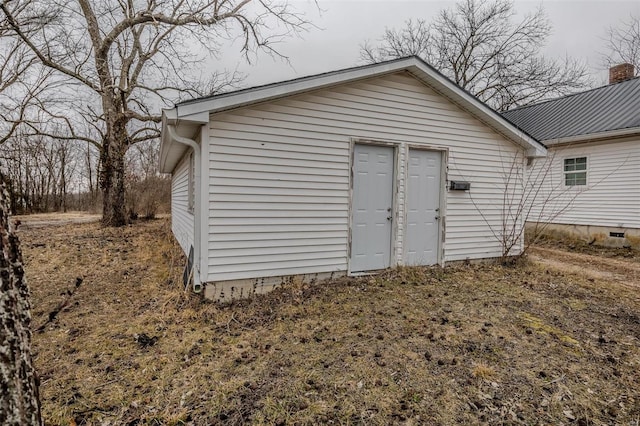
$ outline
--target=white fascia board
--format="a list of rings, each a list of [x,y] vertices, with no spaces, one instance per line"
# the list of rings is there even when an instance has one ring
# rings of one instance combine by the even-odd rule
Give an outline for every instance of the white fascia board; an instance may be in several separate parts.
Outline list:
[[[546,147],[536,146],[538,147],[532,147],[527,149],[526,152],[526,157],[529,158],[535,159],[536,158],[543,158],[547,156],[547,151],[548,151]]]
[[[160,171],[164,173],[171,173],[176,165],[185,148],[182,144],[178,144],[181,149],[176,149],[176,142],[170,135],[167,126],[171,125],[175,126],[177,133],[188,138],[195,136],[191,133],[197,132],[203,124],[209,123],[209,111],[201,111],[183,116],[179,112],[177,108],[171,109],[164,109],[162,112],[162,120],[161,139],[159,163]]]
[[[546,140],[542,141],[547,145],[552,146],[567,144],[587,142],[591,142],[609,139],[616,139],[636,135],[640,135],[640,127],[632,127],[634,128],[619,129],[608,131],[588,134],[578,135],[560,138]]]
[[[177,106],[175,109],[177,114],[176,121],[178,125],[182,122],[194,123],[199,124],[207,124],[209,121],[209,116],[210,112],[207,110],[200,111],[193,113],[188,114],[184,114],[182,110],[179,110]]]
[[[162,113],[163,127],[164,129],[164,123],[165,121],[169,121],[174,122],[177,118],[177,112],[176,108],[173,108],[169,109],[162,109]]]
[[[184,109],[179,109],[177,106],[171,109],[162,109],[163,125],[166,120],[167,124],[177,125],[181,122],[195,123],[200,124],[206,124],[209,120],[209,110],[187,111],[182,110]]]

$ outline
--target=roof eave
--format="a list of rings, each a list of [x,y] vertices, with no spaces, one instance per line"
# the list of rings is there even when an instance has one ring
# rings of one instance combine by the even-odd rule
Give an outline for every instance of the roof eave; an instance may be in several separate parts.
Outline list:
[[[640,127],[634,127],[632,128],[618,129],[601,132],[563,137],[544,140],[543,143],[549,146],[554,146],[579,143],[594,142],[610,139],[617,139],[636,135],[640,135]]]
[[[180,115],[176,107],[171,109],[163,109],[162,114],[162,122],[161,139],[159,161],[159,169],[161,173],[172,173],[187,147],[183,144],[177,142],[171,137],[171,133],[167,130],[167,126],[174,125],[181,136],[192,138],[203,124],[207,124],[209,120],[209,114],[206,110],[198,113],[187,115]]]

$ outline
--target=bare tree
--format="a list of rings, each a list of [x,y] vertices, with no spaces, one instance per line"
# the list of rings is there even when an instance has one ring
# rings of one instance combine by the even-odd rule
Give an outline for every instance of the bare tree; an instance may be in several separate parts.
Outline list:
[[[629,21],[624,21],[617,27],[609,27],[607,31],[606,40],[606,48],[607,52],[603,55],[603,61],[606,66],[609,67],[623,63],[629,63],[635,66],[635,75],[640,77],[640,17],[630,16]]]
[[[10,198],[6,189],[4,175],[0,174],[0,390],[0,425],[42,425],[38,387],[38,381],[31,354],[31,322],[29,289],[25,279],[19,240],[11,222]],[[20,43],[6,37],[5,22],[0,22],[0,145],[11,138],[25,114],[28,105],[39,85],[31,89],[21,85],[35,62]]]
[[[575,200],[583,191],[575,191],[570,188],[566,188],[561,180],[554,178],[553,168],[556,164],[555,162],[557,151],[550,151],[546,157],[532,160],[529,167],[521,153],[516,153],[510,158],[501,154],[502,160],[502,181],[500,189],[502,197],[499,226],[495,227],[490,226],[492,234],[500,243],[502,250],[501,259],[503,263],[509,258],[515,255],[516,259],[525,256],[531,244],[536,242],[552,222],[572,207]],[[483,209],[478,206],[472,196],[472,202],[487,224],[489,220],[484,216]],[[532,224],[529,240],[525,242],[525,231],[527,222]]]
[[[4,425],[38,425],[42,423],[41,419],[37,377],[31,356],[31,322],[29,289],[25,280],[19,241],[11,225],[8,195],[4,183],[0,183],[0,244],[2,248],[0,255],[0,277],[1,281],[0,302],[0,389],[0,423]]]
[[[81,146],[79,142],[72,143],[60,141],[39,135],[26,136],[19,128],[8,141],[0,145],[0,169],[8,183],[8,188],[13,213],[26,213],[56,211],[66,211],[70,184],[81,180],[79,165],[84,163],[78,156]]]
[[[443,10],[431,23],[424,20],[408,21],[403,29],[397,30],[387,28],[378,46],[367,42],[361,48],[361,58],[366,62],[375,62],[414,55],[419,56],[463,88],[500,111],[569,93],[590,86],[586,66],[568,58],[561,61],[548,59],[541,55],[541,49],[552,28],[542,8],[526,16],[519,23],[512,20],[515,13],[512,2],[505,0],[462,0],[452,9]]]
[[[527,160],[522,151],[500,151],[498,155],[501,166],[499,177],[494,183],[484,183],[485,188],[501,195],[500,203],[482,196],[475,196],[473,188],[468,194],[469,200],[481,217],[492,239],[498,243],[501,250],[500,261],[506,263],[518,259],[526,255],[530,247],[542,238],[550,226],[575,206],[580,197],[617,173],[629,159],[628,158],[614,170],[598,179],[593,179],[585,186],[566,186],[562,158],[567,154],[562,147],[549,150],[546,157]],[[451,171],[469,180],[474,180],[472,176],[465,176],[465,170],[452,163],[450,167]],[[480,181],[476,188],[483,186]]]
[[[549,175],[552,162],[547,158],[535,160],[538,164],[534,171],[525,177],[526,165],[526,160],[523,152],[518,150],[511,152],[501,150],[498,155],[501,164],[500,177],[497,182],[492,184],[479,182],[468,194],[469,200],[480,216],[493,240],[498,243],[501,251],[500,259],[503,264],[514,258],[518,258],[524,255],[527,248],[524,244],[525,223],[530,220],[536,220],[543,215],[548,215],[552,203],[550,199],[551,193],[545,186],[544,179]],[[475,191],[483,187],[502,196],[499,201],[480,196],[475,197]],[[458,169],[454,162],[450,167],[453,172],[471,181],[472,177],[464,175],[464,170]]]
[[[32,114],[32,110],[36,105],[40,96],[46,90],[49,83],[50,72],[34,66],[36,63],[36,59],[27,46],[18,39],[10,36],[10,28],[7,22],[3,20],[0,24],[0,145],[10,139],[21,124]]]
[[[148,141],[136,145],[127,154],[127,167],[128,171],[126,182],[126,204],[128,215],[132,218],[142,217],[146,219],[153,219],[159,211],[170,212],[171,181],[168,175],[163,175],[158,172],[159,148],[157,141]]]
[[[98,209],[97,201],[99,194],[99,170],[100,166],[99,159],[99,154],[96,148],[91,144],[86,144],[82,157],[82,164],[79,168],[81,172],[80,180],[86,184],[86,193],[85,202],[77,206],[81,210],[89,210]]]
[[[75,115],[50,103],[45,109],[40,123],[61,122],[67,127],[63,134],[53,132],[45,125],[32,126],[38,132],[63,140],[84,140],[100,149],[100,182],[103,198],[103,225],[118,226],[126,223],[124,196],[125,186],[125,154],[131,145],[159,137],[159,104],[169,103],[179,97],[201,95],[212,88],[210,84],[200,85],[200,76],[191,77],[202,62],[201,50],[215,55],[222,38],[241,38],[243,51],[248,55],[255,48],[275,52],[271,44],[288,33],[304,28],[306,22],[292,12],[287,4],[268,0],[108,0],[101,1],[81,0],[25,0],[12,10],[13,0],[2,0],[0,7],[13,34],[27,45],[42,64],[55,72],[58,78],[65,79],[74,87],[62,95],[74,106]],[[41,32],[32,30],[44,9],[49,19]],[[93,134],[82,133],[77,123],[93,126]]]

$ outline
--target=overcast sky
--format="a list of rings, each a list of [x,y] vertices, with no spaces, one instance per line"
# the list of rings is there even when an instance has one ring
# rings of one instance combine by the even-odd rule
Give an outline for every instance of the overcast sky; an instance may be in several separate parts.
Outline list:
[[[220,59],[211,64],[217,69],[237,69],[248,76],[242,86],[252,86],[340,69],[362,64],[359,57],[360,46],[366,39],[374,42],[380,39],[385,27],[401,28],[409,18],[422,18],[428,21],[443,8],[451,7],[455,1],[416,0],[412,1],[394,0],[348,0],[334,1],[318,0],[318,4],[310,0],[291,0],[291,4],[318,28],[309,30],[297,38],[290,38],[278,45],[278,50],[289,58],[290,63],[261,54],[250,65],[246,64],[237,53],[239,48],[237,44],[226,50]],[[557,0],[531,1],[515,0],[515,10],[520,16],[533,11],[542,5],[554,29],[544,49],[545,56],[562,58],[566,55],[585,61],[593,72],[593,79],[596,86],[606,84],[607,75],[602,64],[601,55],[605,51],[603,38],[608,27],[629,19],[630,15],[640,16],[640,0],[612,1],[601,0],[597,1]]]

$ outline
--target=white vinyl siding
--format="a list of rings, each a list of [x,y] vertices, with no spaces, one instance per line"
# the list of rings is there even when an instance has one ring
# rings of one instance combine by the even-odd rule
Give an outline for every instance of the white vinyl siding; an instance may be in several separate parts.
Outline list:
[[[188,174],[188,211],[193,212],[195,205],[195,164],[194,155],[193,151],[189,153]]]
[[[194,239],[193,234],[194,225],[193,221],[194,219],[193,214],[189,208],[189,173],[190,155],[186,154],[178,164],[173,172],[171,184],[171,193],[172,231],[185,254],[188,254],[189,248],[193,243]]]
[[[591,225],[627,228],[640,228],[640,143],[640,138],[636,137],[615,142],[587,143],[579,144],[569,147],[550,147],[548,160],[539,162],[535,165],[534,170],[550,168],[543,187],[544,193],[533,210],[529,221],[534,222],[540,221],[560,224]],[[587,185],[564,186],[565,175],[563,169],[564,159],[587,157]],[[545,200],[550,200],[545,208],[541,208]]]
[[[353,139],[397,142],[394,248],[392,264],[401,263],[404,217],[405,160],[410,144],[428,146],[448,151],[448,179],[471,181],[471,190],[446,192],[446,261],[501,256],[501,247],[496,237],[501,229],[504,176],[512,161],[516,161],[519,173],[523,160],[521,149],[407,73],[398,73],[211,115],[209,167],[209,224],[208,281],[215,281],[306,273],[341,271],[347,270],[349,236],[350,148]],[[484,219],[477,211],[484,208]]]

